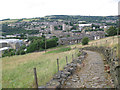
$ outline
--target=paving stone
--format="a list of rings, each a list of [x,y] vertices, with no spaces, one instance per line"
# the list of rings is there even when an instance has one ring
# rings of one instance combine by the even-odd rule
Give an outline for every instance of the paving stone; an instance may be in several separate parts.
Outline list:
[[[104,71],[104,63],[102,58],[100,54],[95,52],[89,51],[87,51],[88,55],[89,56],[85,59],[84,64],[86,65],[79,70],[81,71],[73,75],[71,79],[67,81],[68,85],[67,87],[69,88],[70,87],[78,88],[76,87],[83,88],[102,88],[107,87],[105,88],[109,87],[107,88],[112,87],[114,87],[114,84],[112,84],[112,80],[110,79],[109,81],[106,77],[105,79],[106,75],[105,77],[106,73]],[[78,66],[77,63],[76,65]],[[80,59],[79,57],[78,59]],[[81,57],[82,59],[82,56]]]

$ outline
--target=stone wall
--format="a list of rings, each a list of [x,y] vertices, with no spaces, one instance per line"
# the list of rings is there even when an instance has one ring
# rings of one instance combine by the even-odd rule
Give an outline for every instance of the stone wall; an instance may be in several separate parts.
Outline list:
[[[47,83],[46,86],[42,86],[38,88],[62,88],[66,80],[72,75],[79,69],[82,68],[82,63],[87,53],[81,50],[79,50],[79,53],[81,53],[79,57],[76,59],[75,59],[70,63],[65,66],[63,70],[58,72],[58,73],[54,75],[52,79],[51,78],[50,82]]]
[[[109,67],[108,70],[108,74],[109,72],[112,77],[115,87],[116,88],[120,88],[120,65],[118,63],[119,59],[118,59],[114,50],[110,48],[102,47],[86,47],[82,49],[86,50],[97,51],[98,52],[102,54],[103,54],[105,59],[103,60],[107,62],[108,66],[105,67]]]

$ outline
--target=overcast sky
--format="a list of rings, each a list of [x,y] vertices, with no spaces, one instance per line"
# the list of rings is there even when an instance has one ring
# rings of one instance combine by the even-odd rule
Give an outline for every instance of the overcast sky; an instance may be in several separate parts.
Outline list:
[[[1,0],[0,11],[1,11],[0,15],[0,19],[4,19],[9,18],[13,19],[18,18],[25,18],[42,17],[48,15],[88,15],[92,16],[92,15],[96,16],[100,16],[117,15],[118,13],[118,1],[120,1],[120,0]]]

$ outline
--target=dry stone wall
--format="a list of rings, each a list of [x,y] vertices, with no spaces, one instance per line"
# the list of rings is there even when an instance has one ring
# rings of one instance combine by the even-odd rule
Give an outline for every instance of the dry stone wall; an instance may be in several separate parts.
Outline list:
[[[46,86],[42,86],[38,88],[59,88],[63,87],[64,84],[67,79],[77,71],[77,69],[83,68],[82,67],[82,63],[87,53],[82,50],[79,50],[80,54],[81,53],[79,57],[76,59],[75,59],[70,63],[65,66],[63,70],[58,72],[58,73],[54,75],[52,79],[51,78],[50,82],[47,83]]]
[[[107,63],[108,64],[110,69],[109,68],[108,73],[110,73],[112,77],[115,87],[116,88],[120,88],[120,65],[118,63],[119,60],[116,56],[116,54],[114,50],[110,48],[102,47],[86,47],[82,49],[86,50],[97,51],[98,52],[102,54],[103,54],[105,59],[104,59]]]

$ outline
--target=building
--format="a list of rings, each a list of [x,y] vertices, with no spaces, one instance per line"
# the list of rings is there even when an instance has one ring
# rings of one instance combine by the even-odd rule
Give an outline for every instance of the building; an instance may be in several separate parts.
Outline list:
[[[92,40],[97,40],[98,39],[105,38],[105,32],[103,31],[93,31],[89,32],[86,32],[86,34],[90,36]]]
[[[70,45],[80,43],[82,39],[82,37],[63,37],[65,38],[60,38],[59,41],[59,45]]]
[[[9,47],[13,49],[18,49],[23,45],[23,41],[18,39],[1,39],[0,42],[0,48]]]
[[[90,39],[88,40],[95,40],[103,38],[105,38],[105,32],[103,31],[91,31],[93,32],[81,33],[77,34],[79,35],[70,36],[72,37],[67,37],[59,38],[59,45],[69,45],[74,44],[81,43],[82,39],[82,38],[87,37]]]
[[[52,25],[50,25],[50,29],[51,33],[54,32],[54,26]]]
[[[82,30],[83,27],[91,27],[93,25],[91,24],[79,24],[79,30]]]
[[[62,27],[62,28],[65,32],[66,28],[66,24],[63,24]]]

